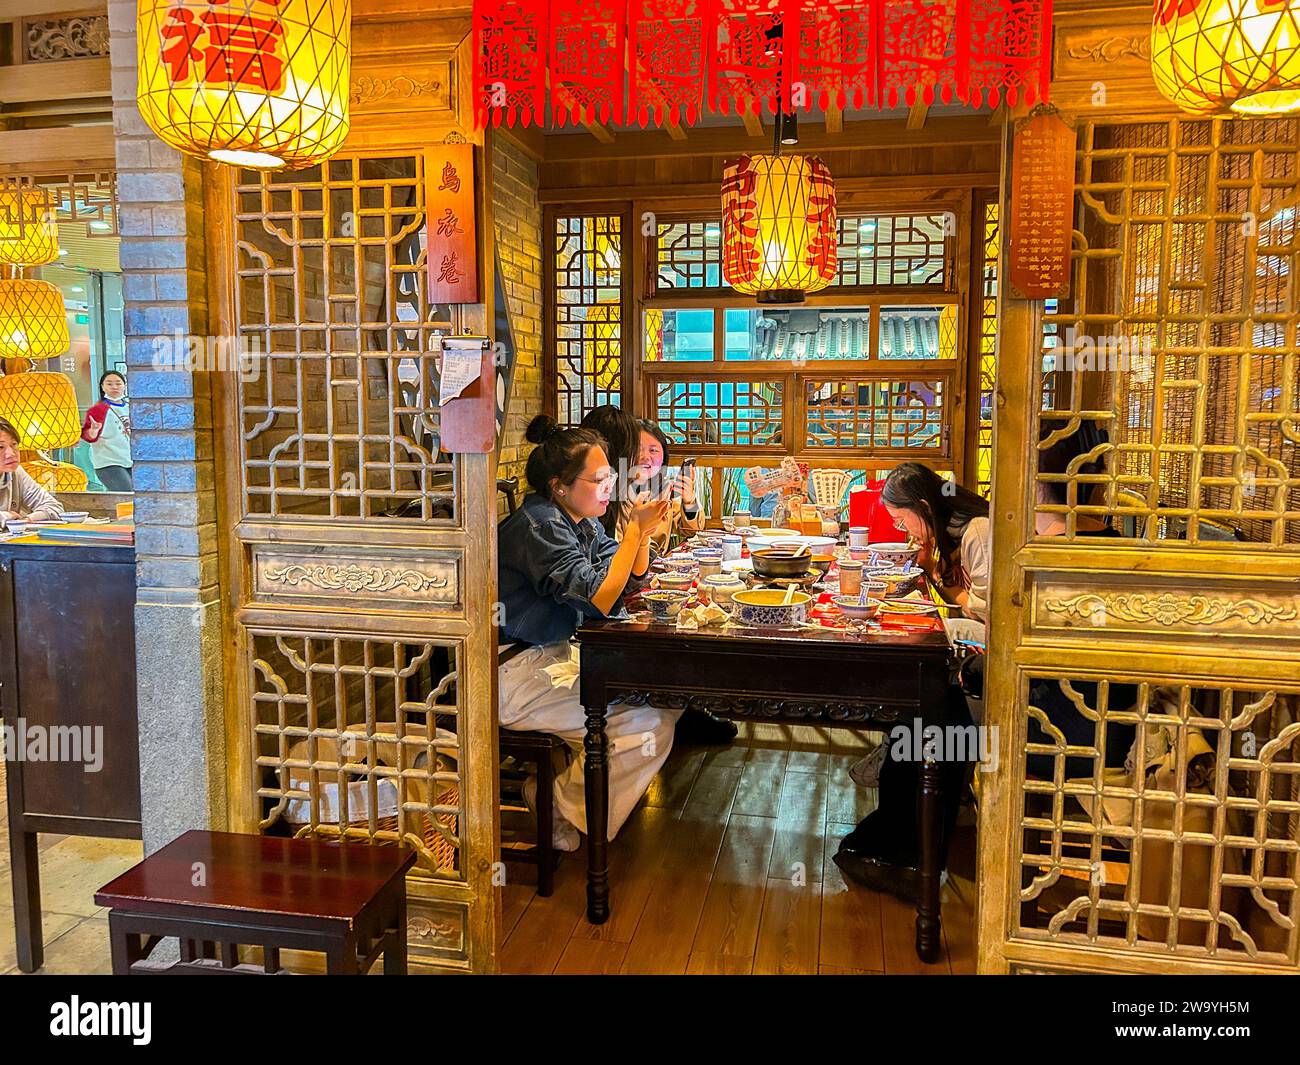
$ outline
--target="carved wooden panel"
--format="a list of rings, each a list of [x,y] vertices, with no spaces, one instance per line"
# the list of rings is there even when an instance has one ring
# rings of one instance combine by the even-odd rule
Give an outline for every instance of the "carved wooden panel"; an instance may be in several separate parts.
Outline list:
[[[460,554],[423,552],[416,556],[398,549],[370,551],[355,548],[289,547],[258,545],[252,548],[252,591],[254,599],[273,604],[327,607],[343,596],[359,610],[396,612],[456,609],[461,603]]]

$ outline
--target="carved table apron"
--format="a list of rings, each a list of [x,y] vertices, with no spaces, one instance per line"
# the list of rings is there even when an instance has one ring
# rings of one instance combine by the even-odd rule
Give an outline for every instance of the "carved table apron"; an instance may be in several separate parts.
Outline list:
[[[625,697],[645,698],[659,707],[696,706],[733,719],[887,730],[894,723],[920,718],[927,723],[941,719],[948,682],[949,646],[943,633],[852,633],[824,628],[769,632],[734,628],[679,631],[674,625],[637,620],[586,624],[580,630],[581,699],[586,713],[585,780],[588,839],[588,920],[594,924],[604,923],[609,915],[606,706]],[[935,960],[940,946],[941,776],[934,760],[921,764],[917,808],[920,896],[917,907],[916,948],[923,961]]]

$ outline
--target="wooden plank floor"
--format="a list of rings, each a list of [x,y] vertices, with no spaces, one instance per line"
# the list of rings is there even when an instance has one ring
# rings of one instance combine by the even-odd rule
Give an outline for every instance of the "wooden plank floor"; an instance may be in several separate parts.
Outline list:
[[[557,871],[555,893],[547,900],[536,896],[529,867],[510,863],[503,899],[501,969],[506,973],[607,974],[959,974],[974,972],[973,829],[959,830],[943,898],[944,952],[936,964],[922,964],[914,954],[914,909],[900,901],[845,884],[831,858],[840,840],[874,805],[876,792],[856,786],[846,769],[872,746],[867,736],[846,730],[742,724],[739,740],[725,748],[677,748],[611,847],[612,916],[604,926],[592,926],[585,919],[585,850],[564,857]]]

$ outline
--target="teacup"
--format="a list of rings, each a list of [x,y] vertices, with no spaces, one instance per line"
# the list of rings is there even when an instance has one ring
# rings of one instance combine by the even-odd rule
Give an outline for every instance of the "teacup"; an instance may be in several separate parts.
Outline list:
[[[686,592],[670,590],[654,590],[641,593],[641,598],[649,605],[654,621],[670,621],[678,615],[689,597]]]

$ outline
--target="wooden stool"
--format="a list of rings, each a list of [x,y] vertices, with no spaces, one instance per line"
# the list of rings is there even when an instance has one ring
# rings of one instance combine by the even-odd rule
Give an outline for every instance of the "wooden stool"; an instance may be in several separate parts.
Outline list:
[[[563,739],[546,733],[510,730],[502,728],[499,732],[499,753],[502,759],[512,757],[518,762],[535,766],[537,783],[536,804],[537,831],[535,844],[530,848],[503,852],[503,857],[516,859],[536,865],[538,870],[537,895],[548,898],[553,891],[555,865],[557,858],[552,839],[554,769],[553,752],[564,749],[567,745]]]
[[[417,857],[411,849],[194,830],[187,832],[99,890],[94,902],[108,908],[113,972],[117,975],[148,973],[280,973],[280,949],[324,952],[328,974],[363,974],[383,952],[385,975],[404,975],[407,969],[405,874]],[[159,941],[170,936],[180,939],[181,959],[165,970],[140,964]],[[239,946],[262,946],[264,957],[262,969],[239,961]]]

